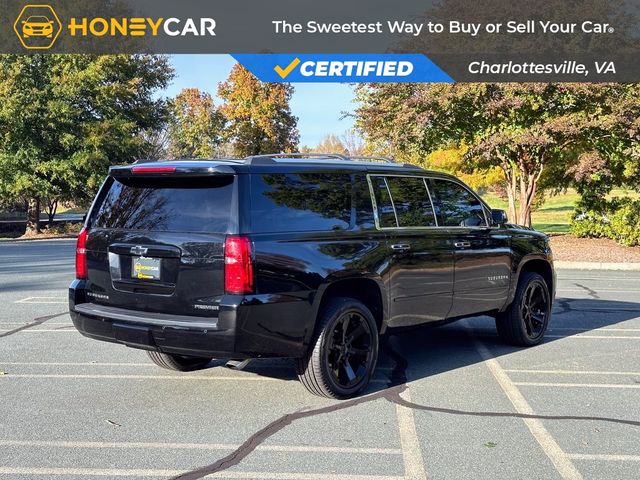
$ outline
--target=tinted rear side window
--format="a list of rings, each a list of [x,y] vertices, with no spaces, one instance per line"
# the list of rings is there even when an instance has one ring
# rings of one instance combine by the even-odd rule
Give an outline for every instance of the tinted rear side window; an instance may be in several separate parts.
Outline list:
[[[155,179],[147,178],[115,179],[109,180],[105,186],[106,190],[97,206],[92,213],[91,225],[101,228],[158,231],[225,233],[230,223],[234,176],[221,177],[180,179],[159,178]]]
[[[407,227],[431,227],[437,224],[434,211],[424,179],[420,177],[385,176],[370,176],[374,192],[380,227],[384,228]]]
[[[375,225],[371,195],[366,175],[356,174],[354,176],[354,208],[356,215],[356,223],[362,228],[373,228]]]
[[[427,227],[436,226],[435,215],[424,180],[417,177],[393,177],[391,176],[386,178],[397,217],[399,227]]]
[[[251,174],[251,213],[252,231],[257,233],[299,231],[317,231],[337,229],[349,229],[351,221],[351,197],[352,191],[351,176],[347,174],[325,173],[311,173],[293,174]]]
[[[436,179],[432,179],[433,190],[438,198],[439,202],[439,215],[441,219],[441,225],[448,226],[465,226],[469,227],[478,226],[486,226],[486,221],[482,205],[478,199],[468,190],[461,185],[457,183],[445,180]]]
[[[393,206],[385,178],[381,176],[374,176],[370,177],[375,198],[379,224],[381,228],[390,228],[397,227],[397,222]]]

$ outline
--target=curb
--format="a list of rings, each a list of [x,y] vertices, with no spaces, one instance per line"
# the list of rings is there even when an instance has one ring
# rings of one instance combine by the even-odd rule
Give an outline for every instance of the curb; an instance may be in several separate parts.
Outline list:
[[[560,270],[595,270],[640,271],[640,263],[635,263],[631,262],[623,263],[594,262],[568,261],[555,261],[554,264],[555,269]]]
[[[73,235],[63,235],[43,237],[33,238],[12,238],[0,239],[0,244],[5,243],[31,242],[43,241],[48,240],[56,240],[73,239],[77,238],[77,235]]]
[[[554,266],[556,270],[588,270],[595,271],[599,270],[620,271],[640,271],[640,263],[636,262],[619,263],[601,262],[564,261],[554,261]],[[0,244],[5,243],[32,242],[51,240],[58,240],[75,239],[78,235],[65,235],[63,236],[57,236],[33,238],[0,239]]]

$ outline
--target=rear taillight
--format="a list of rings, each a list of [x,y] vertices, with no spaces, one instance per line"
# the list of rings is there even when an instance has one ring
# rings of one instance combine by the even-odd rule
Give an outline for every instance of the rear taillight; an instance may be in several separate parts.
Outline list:
[[[77,239],[76,252],[75,262],[76,266],[76,279],[87,279],[87,264],[86,245],[88,233],[86,229],[83,228],[80,232]]]
[[[252,293],[254,289],[254,281],[252,257],[252,246],[249,238],[241,236],[228,236],[225,241],[224,251],[225,271],[225,291],[229,294],[245,294]]]

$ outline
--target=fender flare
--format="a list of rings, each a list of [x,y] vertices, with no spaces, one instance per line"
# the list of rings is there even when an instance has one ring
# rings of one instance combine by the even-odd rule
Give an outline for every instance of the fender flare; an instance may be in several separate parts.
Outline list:
[[[509,294],[504,306],[500,311],[503,311],[513,302],[522,271],[526,264],[532,261],[542,261],[549,265],[552,275],[553,284],[550,292],[553,298],[555,290],[555,273],[552,261],[549,260],[548,256],[543,253],[531,253],[533,254],[528,254],[521,258],[519,263],[510,283]]]
[[[323,280],[323,282],[318,286],[313,299],[311,311],[313,318],[314,329],[308,332],[305,339],[305,343],[309,342],[315,330],[316,321],[323,301],[326,297],[327,290],[339,283],[349,281],[361,281],[363,280],[375,283],[379,291],[382,303],[382,316],[379,334],[383,334],[386,330],[389,311],[388,292],[383,280],[380,276],[371,273],[351,272],[334,272]]]

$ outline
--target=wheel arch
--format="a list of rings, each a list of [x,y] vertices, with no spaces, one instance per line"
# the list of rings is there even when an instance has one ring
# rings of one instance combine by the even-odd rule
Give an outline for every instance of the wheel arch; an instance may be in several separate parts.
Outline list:
[[[318,291],[318,295],[315,302],[314,314],[316,318],[326,302],[331,298],[342,297],[352,298],[361,302],[368,307],[374,318],[380,334],[384,333],[386,329],[387,317],[387,300],[383,293],[385,291],[380,278],[362,277],[355,277],[341,278],[325,283]]]
[[[545,281],[549,290],[552,300],[555,298],[556,281],[554,268],[550,260],[546,257],[542,255],[529,255],[531,256],[524,257],[520,263],[510,290],[508,305],[513,301],[517,287],[524,272],[531,272],[540,274]]]

